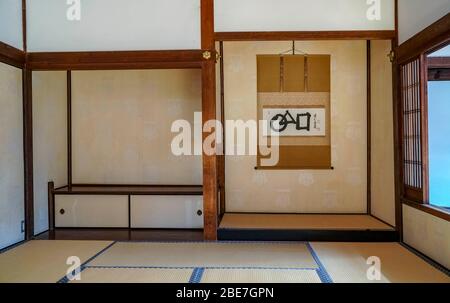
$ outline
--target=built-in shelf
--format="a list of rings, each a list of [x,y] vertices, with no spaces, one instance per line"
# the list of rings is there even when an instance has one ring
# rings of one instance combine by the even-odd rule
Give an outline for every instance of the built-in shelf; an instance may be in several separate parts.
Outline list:
[[[203,187],[200,185],[74,185],[70,186],[67,186],[55,189],[53,193],[57,195],[71,195],[69,194],[78,195],[153,195],[203,195]]]

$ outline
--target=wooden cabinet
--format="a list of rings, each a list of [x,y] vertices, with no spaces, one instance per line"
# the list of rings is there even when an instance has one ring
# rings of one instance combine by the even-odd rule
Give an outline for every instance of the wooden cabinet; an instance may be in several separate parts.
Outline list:
[[[122,195],[55,195],[55,227],[84,227],[103,228],[107,227],[124,228],[128,228],[128,196]]]
[[[137,196],[131,196],[131,228],[171,228],[190,229],[203,228],[203,201],[202,196],[152,196],[141,195]]]

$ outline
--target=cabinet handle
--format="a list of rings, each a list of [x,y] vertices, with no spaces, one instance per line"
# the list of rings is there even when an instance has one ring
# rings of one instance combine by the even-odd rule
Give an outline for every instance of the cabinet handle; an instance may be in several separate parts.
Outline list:
[[[60,209],[60,211],[59,211],[61,215],[65,214],[65,210],[64,209]]]
[[[198,216],[202,216],[203,212],[200,210],[198,210],[197,213]]]

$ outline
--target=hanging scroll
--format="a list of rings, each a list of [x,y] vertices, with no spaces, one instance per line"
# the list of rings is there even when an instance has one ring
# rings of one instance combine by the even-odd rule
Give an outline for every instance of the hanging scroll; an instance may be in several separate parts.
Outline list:
[[[262,130],[264,136],[270,136],[271,131],[279,136],[279,163],[273,167],[261,167],[261,160],[262,156],[258,153],[257,162],[258,168],[273,169],[331,169],[331,163],[330,78],[330,55],[257,55],[258,119],[267,121],[267,129]]]

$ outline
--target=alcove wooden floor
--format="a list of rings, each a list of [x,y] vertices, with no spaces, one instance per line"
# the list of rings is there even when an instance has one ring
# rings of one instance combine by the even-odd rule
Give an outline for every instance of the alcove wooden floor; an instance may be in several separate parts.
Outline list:
[[[348,214],[267,214],[241,213],[225,213],[219,227],[218,236],[220,240],[267,240],[271,241],[275,240],[286,241],[317,241],[382,242],[398,241],[398,234],[395,228],[380,220],[370,215]]]
[[[352,215],[302,214],[256,214],[234,213],[226,213],[223,217],[220,224],[220,228],[229,229],[296,229],[319,230],[394,230],[393,227],[369,215]]]

